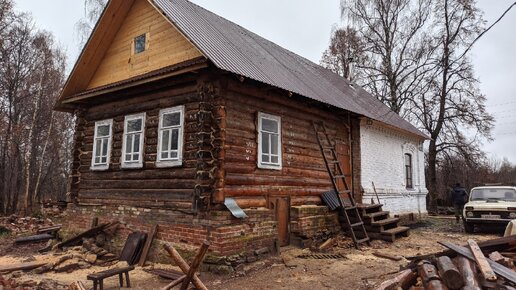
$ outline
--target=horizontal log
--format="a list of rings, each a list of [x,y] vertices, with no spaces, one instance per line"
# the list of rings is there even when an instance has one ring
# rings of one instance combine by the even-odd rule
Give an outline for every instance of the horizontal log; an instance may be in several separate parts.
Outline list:
[[[448,288],[453,289],[459,289],[464,285],[463,276],[456,267],[448,256],[441,256],[436,259],[436,262],[440,277]]]
[[[481,288],[476,276],[476,268],[474,264],[468,259],[467,258],[462,256],[457,256],[454,261],[462,275],[465,288],[468,287],[467,289],[472,290],[480,290]]]
[[[196,179],[159,179],[139,180],[141,179],[131,180],[128,179],[124,180],[93,180],[81,179],[80,189],[94,189],[98,190],[107,189],[131,189],[135,191],[142,189],[169,189],[171,192],[175,189],[193,189],[196,184]]]
[[[327,191],[331,190],[331,186],[316,188],[300,186],[234,186],[229,186],[229,185],[224,188],[225,196],[228,197],[249,196],[249,197],[273,195],[286,196],[315,196],[320,197],[321,194]]]
[[[230,186],[233,185],[253,185],[276,186],[295,186],[324,187],[328,186],[330,183],[329,179],[321,179],[311,178],[307,175],[305,178],[299,177],[291,177],[287,175],[276,176],[272,175],[266,176],[262,176],[254,174],[235,174],[227,172],[225,180],[226,185]]]
[[[119,205],[138,207],[154,209],[167,209],[172,210],[176,209],[184,212],[192,209],[192,202],[166,201],[161,200],[153,201],[140,200],[124,199],[98,199],[84,198],[79,196],[77,200],[79,205],[90,206],[99,206],[103,205],[110,206],[121,206]]]
[[[191,200],[193,196],[194,188],[188,189],[162,190],[150,189],[86,189],[80,188],[79,196],[82,198],[99,199],[110,199],[129,200],[168,201],[178,201]]]
[[[196,170],[193,168],[170,168],[166,169],[129,169],[121,171],[108,172],[98,171],[88,171],[80,176],[84,179],[92,179],[111,180],[139,179],[153,179],[157,180],[162,179],[191,179],[195,178]]]

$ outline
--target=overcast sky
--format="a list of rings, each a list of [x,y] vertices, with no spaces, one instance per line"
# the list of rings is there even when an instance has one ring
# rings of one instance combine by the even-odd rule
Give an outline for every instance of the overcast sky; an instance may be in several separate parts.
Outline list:
[[[318,63],[322,53],[327,46],[332,28],[340,24],[339,0],[314,1],[310,0],[263,0],[259,1],[229,0],[194,0],[194,2],[298,54]],[[484,144],[484,150],[499,158],[507,157],[512,163],[516,164],[516,9],[512,9],[503,20],[483,37],[475,46],[472,54],[476,72],[481,82],[480,88],[487,97],[488,110],[495,116],[497,122],[493,136],[495,141]],[[43,1],[27,0],[15,0],[18,10],[29,12],[33,15],[36,26],[52,32],[58,43],[67,51],[69,67],[73,65],[80,51],[74,25],[84,14],[84,0],[47,0]],[[484,11],[484,18],[489,25],[500,16],[514,0],[477,0],[479,8]]]

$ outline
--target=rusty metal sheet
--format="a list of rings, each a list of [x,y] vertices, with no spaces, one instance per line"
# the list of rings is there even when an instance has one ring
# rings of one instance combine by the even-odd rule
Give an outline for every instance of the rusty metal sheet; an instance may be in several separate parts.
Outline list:
[[[387,106],[358,86],[353,84],[336,74],[302,57],[267,40],[246,29],[199,6],[186,0],[151,0],[158,9],[209,59],[220,69],[227,71],[319,101],[387,124],[401,129],[424,138],[428,137],[398,115],[390,110]]]

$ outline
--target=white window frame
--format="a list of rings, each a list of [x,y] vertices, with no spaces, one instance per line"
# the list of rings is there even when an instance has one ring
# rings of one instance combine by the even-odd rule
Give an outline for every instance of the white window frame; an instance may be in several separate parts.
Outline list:
[[[96,121],[95,123],[94,134],[93,145],[91,165],[90,169],[93,170],[98,171],[107,170],[109,169],[111,153],[111,147],[113,132],[113,119],[106,119],[108,120]],[[108,141],[107,150],[106,163],[96,163],[95,161],[95,157],[97,153],[96,150],[96,143],[97,139],[102,138],[107,138],[105,137],[98,137],[97,134],[97,130],[99,126],[103,126],[105,125],[109,125],[109,134],[107,137]]]
[[[257,163],[258,168],[266,169],[281,170],[282,168],[282,136],[281,117],[260,112],[258,114],[258,165]],[[275,121],[278,123],[278,164],[267,162],[267,163],[262,161],[262,153],[263,155],[262,148],[262,119],[267,119]],[[269,146],[271,146],[271,142],[269,142]]]
[[[182,166],[183,146],[184,119],[184,106],[178,106],[176,107],[168,108],[160,110],[159,118],[158,135],[158,143],[156,163],[156,167],[162,168],[163,167],[175,167]],[[162,159],[162,131],[169,129],[170,128],[163,128],[163,114],[177,113],[178,111],[180,114],[180,125],[174,128],[179,128],[178,135],[178,157],[173,159]]]
[[[145,133],[145,127],[146,113],[138,113],[140,114],[129,115],[125,116],[124,125],[124,130],[122,146],[121,167],[124,168],[143,168],[143,156]],[[139,153],[138,160],[134,161],[126,161],[126,144],[128,135],[140,135]],[[128,132],[127,128],[128,122],[133,120],[137,120],[142,119],[142,129],[138,132]],[[134,145],[134,139],[131,146],[132,148]],[[134,152],[131,153],[134,154]]]

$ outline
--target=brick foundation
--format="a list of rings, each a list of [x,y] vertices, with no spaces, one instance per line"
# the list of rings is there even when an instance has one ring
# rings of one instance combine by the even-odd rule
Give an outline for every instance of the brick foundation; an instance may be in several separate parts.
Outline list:
[[[307,238],[312,238],[319,233],[324,232],[338,233],[340,228],[339,225],[337,213],[329,211],[328,207],[324,206],[307,205],[305,206],[298,206],[292,207],[290,212],[291,216],[291,233],[297,236]]]

